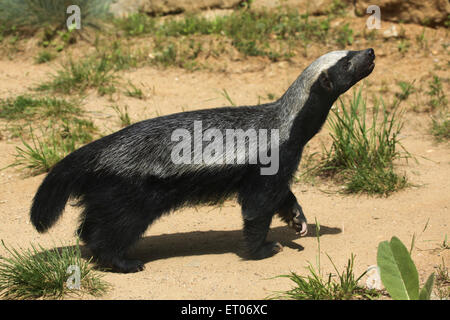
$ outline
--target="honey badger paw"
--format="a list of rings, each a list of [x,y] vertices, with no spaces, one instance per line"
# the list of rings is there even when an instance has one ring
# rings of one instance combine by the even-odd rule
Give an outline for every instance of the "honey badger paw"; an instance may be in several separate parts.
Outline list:
[[[96,262],[100,265],[99,266],[105,269],[113,272],[122,273],[133,273],[142,271],[146,268],[145,267],[142,261],[138,260],[118,258],[113,258],[112,260],[108,261],[101,260]]]
[[[113,266],[113,270],[117,272],[124,273],[133,273],[143,271],[145,268],[144,264],[139,260],[120,260],[120,262],[118,262]]]
[[[307,233],[307,222],[300,205],[296,204],[293,210],[293,216],[291,221],[289,221],[288,225],[295,230],[297,234],[301,236],[305,236]]]
[[[305,236],[307,233],[307,221],[301,207],[298,203],[295,197],[292,192],[289,192],[288,196],[283,204],[277,212],[280,218],[292,228],[301,236]]]
[[[276,242],[266,242],[260,247],[254,251],[250,251],[249,254],[249,258],[252,260],[258,260],[270,257],[282,251],[283,251],[283,247],[280,243]]]

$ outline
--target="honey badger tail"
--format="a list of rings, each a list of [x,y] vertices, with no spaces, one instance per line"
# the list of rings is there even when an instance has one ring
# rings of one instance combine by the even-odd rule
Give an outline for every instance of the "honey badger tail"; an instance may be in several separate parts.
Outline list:
[[[41,233],[46,231],[59,219],[70,196],[74,191],[74,187],[79,183],[78,178],[80,175],[76,165],[75,167],[70,158],[65,158],[56,165],[48,174],[40,186],[33,200],[30,216],[31,221],[34,227]]]

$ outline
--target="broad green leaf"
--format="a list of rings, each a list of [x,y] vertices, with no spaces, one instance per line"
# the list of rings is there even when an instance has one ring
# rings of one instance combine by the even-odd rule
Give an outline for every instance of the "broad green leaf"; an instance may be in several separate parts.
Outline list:
[[[420,292],[419,299],[422,300],[430,300],[430,297],[431,295],[434,282],[434,273],[432,273],[427,280]]]
[[[380,243],[378,248],[377,259],[377,263],[380,269],[380,276],[384,286],[394,300],[417,300],[419,297],[419,284],[418,273],[416,268],[407,249],[401,241],[396,237],[392,237],[391,242],[385,241]]]

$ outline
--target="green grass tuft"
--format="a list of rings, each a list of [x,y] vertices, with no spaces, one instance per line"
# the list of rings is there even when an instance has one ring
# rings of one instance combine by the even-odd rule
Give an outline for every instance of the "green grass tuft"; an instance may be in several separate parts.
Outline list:
[[[17,166],[23,169],[27,169],[31,175],[37,175],[48,171],[58,162],[70,153],[74,151],[79,147],[93,140],[94,135],[97,130],[91,121],[76,118],[71,119],[65,119],[58,123],[50,122],[46,128],[40,130],[39,135],[35,133],[30,125],[29,132],[31,143],[20,137],[23,145],[16,147],[16,152],[15,160],[11,166]]]
[[[41,97],[35,98],[29,95],[20,95],[14,98],[0,99],[0,118],[8,120],[16,120],[25,119],[30,120],[35,118],[64,117],[70,115],[79,115],[82,111],[75,106],[75,102],[70,101],[53,97]]]
[[[415,90],[414,85],[414,81],[410,82],[400,81],[397,83],[401,90],[401,93],[396,93],[395,95],[397,99],[402,100],[407,100],[411,93],[413,93]]]
[[[114,105],[110,107],[116,112],[119,117],[119,120],[122,127],[125,127],[131,125],[132,122],[130,116],[128,112],[128,106],[126,106],[126,105],[122,108],[117,105]]]
[[[2,242],[4,247],[11,257],[0,257],[0,297],[7,299],[60,299],[67,295],[76,295],[89,294],[95,296],[101,296],[108,290],[109,286],[89,265],[90,261],[86,261],[81,258],[81,253],[78,242],[74,246],[64,247],[60,249],[54,249],[48,250],[39,245],[37,246],[31,245],[31,249],[21,249],[9,248]],[[69,266],[78,266],[80,273],[80,289],[71,288],[66,284],[71,275],[68,271]]]
[[[66,22],[68,18],[66,11],[70,5],[78,5],[82,14],[82,26],[86,26],[94,24],[97,19],[107,16],[111,0],[23,0],[19,1],[15,0],[2,0],[0,3],[0,25],[4,27],[5,34],[13,32],[21,34],[32,34],[37,31],[40,27],[45,26],[51,27],[57,29],[62,29],[66,28]]]
[[[438,142],[447,141],[450,139],[450,113],[447,108],[443,110],[440,110],[437,114],[432,116],[431,132],[432,134]]]
[[[119,41],[113,41],[113,43],[108,45],[96,46],[96,53],[90,56],[82,58],[76,61],[71,58],[62,64],[61,68],[54,73],[51,79],[40,84],[35,90],[40,91],[65,94],[71,94],[75,93],[82,94],[88,89],[96,89],[100,95],[110,94],[116,92],[117,76],[117,71],[126,70],[137,67],[148,58],[143,50],[133,50]]]
[[[449,140],[450,136],[450,113],[449,109],[448,100],[445,93],[443,89],[442,80],[434,74],[433,77],[428,84],[430,90],[426,92],[430,97],[429,104],[431,111],[434,113],[431,117],[432,121],[431,126],[431,132],[438,142]]]
[[[433,76],[432,80],[430,80],[428,84],[429,86],[429,91],[427,91],[427,93],[430,97],[429,104],[431,111],[439,110],[441,108],[445,108],[448,106],[448,102],[447,98],[443,89],[442,81],[438,76],[434,75]]]
[[[41,64],[46,63],[52,60],[57,56],[51,52],[47,51],[48,50],[44,50],[39,52],[35,59],[35,61],[37,64]]]
[[[354,276],[354,255],[352,255],[343,271],[339,272],[329,256],[328,257],[334,266],[336,273],[335,275],[329,274],[328,277],[325,277],[309,263],[307,269],[309,273],[307,276],[301,276],[292,271],[289,275],[282,275],[278,278],[287,278],[295,283],[295,287],[290,290],[277,294],[272,298],[281,299],[306,300],[344,300],[367,299],[372,299],[378,297],[379,293],[375,290],[366,288],[358,284],[359,280],[365,275],[365,272],[358,277]]]
[[[135,98],[142,100],[145,98],[143,91],[139,88],[135,86],[132,82],[129,81],[129,88],[126,89],[126,92],[125,92],[127,96]]]
[[[105,55],[100,58],[87,58],[76,62],[71,59],[54,75],[52,80],[45,82],[37,87],[36,90],[41,91],[49,91],[55,93],[69,94],[76,93],[82,94],[88,89],[95,88],[100,92],[106,88],[112,86],[115,82],[115,78],[113,66]]]
[[[444,258],[442,258],[442,263],[437,266],[436,271],[436,292],[439,299],[444,300],[449,300],[450,298],[450,275],[448,269],[448,267],[446,266]],[[443,249],[449,249],[448,245]]]
[[[16,147],[16,159],[10,166],[17,166],[29,170],[32,175],[38,174],[49,171],[58,161],[77,148],[93,140],[97,130],[91,121],[81,118],[82,110],[76,106],[76,102],[53,97],[33,97],[29,95],[21,95],[14,98],[0,99],[0,118],[7,120],[9,129],[13,135],[21,139],[22,145]]]
[[[407,177],[397,173],[394,169],[394,161],[401,158],[407,159],[412,156],[405,150],[400,141],[399,137],[403,124],[398,106],[390,112],[387,111],[382,100],[378,101],[374,107],[371,121],[369,119],[365,101],[362,97],[362,88],[355,92],[349,106],[340,99],[340,105],[333,109],[328,121],[332,143],[330,149],[324,148],[322,158],[317,165],[311,168],[311,172],[320,176],[334,178],[344,184],[344,191],[348,193],[361,193],[387,195],[408,186]]]
[[[366,271],[357,277],[354,274],[354,264],[355,256],[352,254],[350,259],[348,260],[347,265],[341,273],[327,253],[327,256],[336,271],[336,275],[330,274],[326,278],[321,272],[321,264],[320,257],[321,253],[320,246],[320,226],[316,219],[316,237],[318,246],[317,265],[316,269],[310,262],[307,268],[309,274],[306,276],[301,276],[293,272],[287,275],[282,275],[275,278],[287,278],[295,283],[295,287],[290,290],[277,293],[268,298],[273,299],[315,300],[339,300],[362,299],[373,299],[380,295],[378,291],[361,286],[359,282],[366,273]]]
[[[339,46],[343,49],[344,48],[348,45],[352,45],[354,40],[353,30],[350,28],[348,23],[343,26],[337,31],[337,36],[336,41]]]

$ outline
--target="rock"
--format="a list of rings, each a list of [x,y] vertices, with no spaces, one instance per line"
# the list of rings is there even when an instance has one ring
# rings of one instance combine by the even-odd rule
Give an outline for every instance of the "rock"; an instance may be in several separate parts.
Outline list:
[[[206,10],[201,12],[201,16],[208,20],[213,20],[217,18],[217,17],[221,17],[230,15],[234,12],[233,11],[232,9],[213,9],[211,10]]]
[[[194,1],[190,0],[145,0],[142,9],[143,12],[154,14],[161,14],[183,12],[192,12],[201,10],[206,9],[227,9],[231,8],[236,7],[240,4],[241,0],[198,0]]]
[[[114,4],[112,4],[110,10],[115,17],[123,17],[133,13],[142,12],[152,15],[166,14],[186,12],[194,12],[206,9],[210,9],[214,8],[225,9],[233,8],[239,6],[242,0],[198,0],[194,1],[190,0],[116,0]]]
[[[118,0],[113,3],[112,3],[110,7],[110,11],[113,15],[114,17],[119,18],[123,18],[129,16],[130,14],[134,14],[139,12],[141,7],[144,5],[145,0]]]
[[[382,21],[409,22],[432,26],[444,24],[450,14],[450,2],[446,0],[379,0],[375,3],[380,7],[381,15],[381,22]],[[355,11],[356,15],[362,16],[366,15],[366,9],[371,5],[375,4],[373,0],[355,0]]]
[[[306,0],[255,0],[251,5],[251,9],[272,9],[276,8],[280,6],[293,8],[297,9],[301,13],[308,13],[313,15],[324,14],[328,13],[338,2],[334,0],[318,0],[314,1]],[[348,0],[340,0],[339,3],[347,8],[351,8],[351,3],[354,1]]]
[[[395,38],[398,37],[398,33],[395,25],[392,25],[391,27],[383,32],[383,38],[387,39],[391,38]]]
[[[387,21],[416,23],[429,26],[444,25],[450,14],[450,2],[446,0],[378,0],[376,4],[380,7],[381,15],[381,22]],[[110,9],[114,16],[118,17],[122,17],[139,12],[144,12],[151,15],[155,15],[188,12],[196,12],[207,9],[228,9],[237,8],[243,0],[128,0],[115,0]],[[308,12],[313,15],[326,14],[341,10],[349,10],[360,16],[368,16],[366,11],[369,6],[374,4],[372,0],[319,0],[315,1],[305,0],[256,0],[251,3],[251,8],[256,10],[261,9],[274,9],[280,6],[294,8],[303,13]]]

